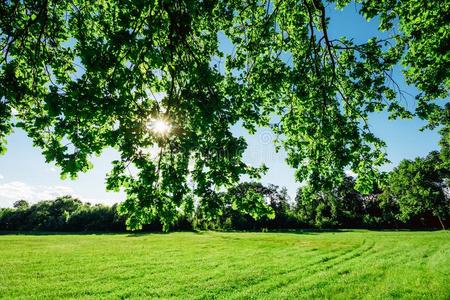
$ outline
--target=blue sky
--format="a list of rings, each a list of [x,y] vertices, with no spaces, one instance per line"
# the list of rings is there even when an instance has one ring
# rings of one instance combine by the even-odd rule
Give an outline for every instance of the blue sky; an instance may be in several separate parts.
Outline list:
[[[39,149],[33,148],[32,143],[22,130],[16,129],[14,133],[8,137],[8,152],[0,158],[0,207],[11,206],[13,202],[19,199],[25,199],[32,202],[44,199],[51,199],[60,195],[71,194],[91,203],[105,203],[110,204],[124,200],[125,193],[105,192],[105,175],[111,168],[110,162],[119,156],[113,149],[106,149],[101,156],[92,158],[94,168],[87,173],[80,174],[77,180],[60,180],[59,171],[55,166],[45,163]],[[383,112],[372,116],[370,122],[372,131],[386,142],[388,156],[392,163],[385,166],[386,171],[390,169],[402,159],[426,155],[430,151],[438,149],[438,133],[429,131],[418,132],[425,123],[419,120],[400,120],[390,121]],[[272,144],[273,134],[267,129],[259,129],[256,134],[251,136],[239,126],[234,126],[233,131],[236,136],[245,136],[249,146],[244,156],[246,162],[257,166],[264,163],[269,167],[269,171],[262,179],[263,183],[270,183],[287,187],[290,196],[294,197],[299,184],[294,179],[294,170],[287,166],[284,160],[285,156],[284,152],[276,153]],[[329,7],[328,14],[331,18],[330,35],[334,38],[344,35],[352,37],[358,42],[363,42],[374,36],[379,36],[376,19],[368,22],[358,15],[355,6],[351,5],[341,12]],[[404,83],[401,73],[396,70],[393,77],[400,84],[401,88],[410,94],[415,95],[418,91]],[[406,95],[408,108],[414,108],[414,98]]]

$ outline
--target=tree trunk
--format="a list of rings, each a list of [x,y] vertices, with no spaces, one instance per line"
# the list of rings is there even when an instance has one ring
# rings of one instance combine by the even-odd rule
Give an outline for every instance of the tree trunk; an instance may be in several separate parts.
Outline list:
[[[446,229],[439,215],[437,215],[437,217],[441,225],[443,230],[447,230]]]

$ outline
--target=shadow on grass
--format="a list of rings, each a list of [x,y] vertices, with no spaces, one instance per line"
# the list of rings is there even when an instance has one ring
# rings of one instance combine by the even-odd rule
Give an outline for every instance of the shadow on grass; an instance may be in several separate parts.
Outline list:
[[[140,237],[150,235],[166,235],[171,233],[182,232],[186,232],[197,234],[204,234],[204,231],[188,231],[190,230],[165,232],[154,230],[156,231],[135,231],[137,232],[129,231],[6,231],[0,230],[0,235],[19,235],[42,236],[65,235],[69,236],[72,235],[123,235],[127,237]]]
[[[124,231],[87,231],[75,232],[63,231],[59,232],[51,231],[4,231],[0,230],[0,235],[27,235],[36,236],[69,235],[124,235],[128,237],[136,238],[151,235],[165,235],[173,233],[178,233],[182,232],[187,233],[191,233],[197,235],[202,235],[211,232],[226,234],[239,233],[243,234],[248,233],[275,234],[274,233],[307,235],[318,235],[324,233],[344,233],[368,231],[369,232],[428,232],[439,231],[439,229],[382,229],[371,228],[337,229],[325,229],[307,228],[305,229],[284,229],[258,230],[195,230],[173,231],[168,232],[156,231],[140,231],[136,232]]]
[[[129,237],[149,235],[163,235],[168,233],[159,231],[155,231],[137,232],[135,233],[127,231],[82,231],[78,232],[72,231],[32,231],[0,231],[0,235],[21,235],[42,236],[65,235],[69,236],[72,235],[125,235]]]
[[[108,235],[121,234],[125,234],[128,232],[100,231],[82,231],[78,232],[74,231],[0,231],[0,235],[24,235],[43,236],[50,235],[48,236],[55,235]]]
[[[304,229],[272,229],[265,231],[267,230],[237,230],[223,231],[219,231],[217,232],[226,233],[263,233],[261,234],[268,233],[270,234],[277,233],[302,234],[308,234],[306,235],[325,233],[339,233],[352,232],[355,230],[351,229],[321,229],[311,228],[308,228]]]
[[[225,234],[238,233],[277,233],[306,234],[318,234],[326,232],[340,233],[353,231],[354,230],[342,229],[280,229],[278,230],[270,230],[266,231],[256,230],[191,230],[163,232],[161,231],[140,231],[136,232],[124,231],[83,231],[79,232],[73,231],[12,231],[0,231],[0,235],[31,235],[35,236],[58,235],[125,235],[128,237],[141,237],[149,235],[163,235],[182,232],[187,233],[192,233],[196,235],[203,235],[209,232],[221,233]]]
[[[167,232],[157,231],[151,231],[131,232],[125,232],[129,234],[125,235],[128,237],[141,237],[149,235],[167,235],[173,233],[180,233],[182,232],[187,233],[191,233],[200,235],[206,233],[203,231],[189,230],[185,230],[181,231],[180,230],[176,231],[171,231]]]

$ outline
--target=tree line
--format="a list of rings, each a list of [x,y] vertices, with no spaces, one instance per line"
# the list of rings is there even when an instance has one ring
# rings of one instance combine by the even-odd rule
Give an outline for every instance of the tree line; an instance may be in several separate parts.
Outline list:
[[[170,225],[172,230],[193,230],[200,229],[223,230],[258,230],[271,229],[320,228],[445,228],[449,226],[450,218],[450,169],[442,161],[438,152],[431,152],[429,155],[411,160],[404,160],[390,172],[382,174],[380,182],[374,182],[373,193],[363,195],[355,189],[356,179],[347,175],[339,186],[329,191],[316,192],[307,185],[300,187],[293,202],[285,189],[272,184],[264,185],[258,182],[243,182],[225,192],[215,193],[209,196],[215,199],[208,202],[215,206],[204,209],[200,206],[179,210],[176,221]],[[23,199],[14,203],[14,207],[0,209],[0,230],[18,231],[23,230],[66,231],[125,231],[127,227],[126,222],[127,216],[119,213],[117,204],[110,206],[101,204],[91,205],[70,196],[65,196],[50,200],[41,201],[32,205]],[[142,227],[141,230],[163,230],[162,220],[157,219]]]
[[[365,195],[358,192],[355,188],[355,181],[353,177],[346,177],[338,187],[326,192],[315,192],[307,186],[300,188],[296,198],[296,211],[302,220],[309,220],[313,225],[321,227],[325,226],[403,228],[422,228],[439,227],[444,229],[448,226],[450,214],[450,195],[449,184],[450,174],[448,165],[443,161],[439,152],[435,151],[430,153],[425,157],[419,157],[413,160],[403,160],[390,172],[381,174],[379,181],[373,183],[373,192]]]

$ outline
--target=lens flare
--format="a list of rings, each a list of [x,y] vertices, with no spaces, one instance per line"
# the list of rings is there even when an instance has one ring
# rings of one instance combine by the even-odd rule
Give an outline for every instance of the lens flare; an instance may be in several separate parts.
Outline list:
[[[169,133],[171,129],[171,125],[167,122],[165,120],[159,119],[154,119],[156,120],[152,120],[149,124],[149,128],[156,133],[161,135],[165,135]]]

